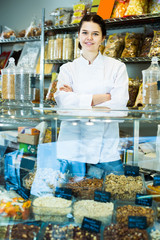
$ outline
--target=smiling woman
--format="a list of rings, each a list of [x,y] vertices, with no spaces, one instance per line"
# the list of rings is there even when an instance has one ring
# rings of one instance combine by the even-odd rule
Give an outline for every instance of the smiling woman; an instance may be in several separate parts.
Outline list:
[[[99,47],[105,38],[106,32],[104,19],[97,15],[85,15],[82,19],[79,25],[78,37],[79,39],[79,47],[81,50],[81,56],[73,61],[62,65],[58,77],[57,91],[55,94],[55,99],[59,107],[64,108],[82,108],[88,109],[92,106],[105,107],[115,109],[122,108],[126,106],[128,99],[128,76],[125,64],[115,59],[102,55],[99,51]],[[61,124],[58,142],[58,147],[57,152],[58,158],[62,164],[65,163],[65,166],[71,165],[71,172],[76,171],[80,171],[84,173],[85,165],[86,163],[93,164],[98,167],[108,171],[117,170],[123,170],[123,169],[118,150],[119,138],[119,127],[118,122],[106,123],[100,122],[88,127],[85,122],[80,120],[76,126],[64,120]]]

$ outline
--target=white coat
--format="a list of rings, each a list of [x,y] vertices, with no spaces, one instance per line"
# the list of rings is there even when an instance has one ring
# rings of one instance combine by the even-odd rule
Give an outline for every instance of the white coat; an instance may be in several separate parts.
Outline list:
[[[129,98],[128,91],[128,76],[125,64],[115,59],[104,56],[100,52],[92,64],[89,64],[87,60],[83,58],[83,56],[74,60],[73,62],[69,62],[61,66],[59,75],[58,76],[57,92],[55,93],[55,97],[58,107],[63,108],[89,109],[91,106],[93,94],[98,94],[111,93],[111,100],[105,102],[97,105],[98,106],[108,107],[112,109],[116,109],[125,107]],[[115,161],[120,159],[118,150],[119,138],[119,127],[118,122],[113,122],[109,123],[103,122],[95,122],[94,125],[86,125],[86,121],[77,121],[77,125],[72,125],[72,121],[62,121],[58,140],[57,151],[57,159],[64,159],[73,161],[77,161],[95,164],[105,162]],[[69,92],[59,91],[59,89],[62,85],[66,84],[72,87],[73,92]]]

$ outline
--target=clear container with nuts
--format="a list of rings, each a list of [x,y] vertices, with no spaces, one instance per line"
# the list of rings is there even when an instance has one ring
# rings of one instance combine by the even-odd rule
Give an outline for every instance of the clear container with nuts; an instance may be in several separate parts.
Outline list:
[[[118,175],[118,172],[114,172],[110,174],[107,174],[106,172],[104,183],[104,190],[110,192],[111,192],[111,199],[116,200],[135,200],[136,196],[136,193],[144,193],[146,192],[146,188],[143,174],[141,174],[138,176],[132,177],[134,176],[126,176],[122,173],[123,174]]]
[[[62,60],[63,54],[63,34],[57,34],[55,39],[54,42],[54,60]]]
[[[63,44],[63,60],[71,60],[73,59],[74,47],[73,37],[72,34],[66,34],[64,35]]]
[[[82,199],[88,199],[93,200],[94,198],[94,194],[95,190],[97,190],[102,191],[103,183],[103,179],[92,178],[86,177],[79,179],[75,177],[71,177],[65,185],[66,188],[72,189],[72,193],[74,197],[78,198],[79,200]]]
[[[10,57],[8,67],[5,67],[7,68],[1,70],[2,74],[2,98],[5,99],[5,100],[4,104],[9,105],[12,103],[14,103],[15,97],[15,76],[16,72],[15,59]]]
[[[71,215],[72,211],[72,200],[68,200],[63,198],[51,196],[41,196],[43,197],[38,197],[34,199],[33,198],[32,206],[32,210],[34,217],[35,220],[50,221],[61,222],[65,222],[69,220],[67,219],[73,215]]]
[[[152,57],[152,61],[150,67],[147,69],[142,71],[143,79],[143,103],[145,104],[146,108],[154,107],[158,107],[159,109],[160,99],[160,68],[158,64],[158,58],[156,57]]]
[[[123,201],[117,200],[116,202],[115,200],[114,208],[113,221],[119,223],[123,224],[128,225],[128,216],[145,216],[147,219],[147,227],[152,226],[156,220],[157,218],[157,205],[154,200],[152,203],[152,206],[150,207],[142,205],[137,205],[136,206],[135,201]]]
[[[78,48],[79,44],[78,33],[76,33],[74,39],[74,59],[78,58],[79,56],[80,58],[81,52],[81,51],[79,47]]]
[[[48,52],[47,50],[48,54],[48,58],[47,56],[48,60],[54,60],[54,46],[55,36],[50,36],[48,39]]]

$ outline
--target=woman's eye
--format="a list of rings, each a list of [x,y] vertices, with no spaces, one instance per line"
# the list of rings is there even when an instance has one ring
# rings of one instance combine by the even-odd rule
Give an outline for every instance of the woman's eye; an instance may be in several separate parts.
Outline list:
[[[98,33],[94,33],[93,35],[98,36]]]
[[[87,34],[87,32],[82,32],[82,34]]]

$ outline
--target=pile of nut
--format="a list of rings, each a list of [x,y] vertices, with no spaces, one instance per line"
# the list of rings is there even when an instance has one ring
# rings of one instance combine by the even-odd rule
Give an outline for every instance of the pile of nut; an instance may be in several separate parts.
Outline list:
[[[24,185],[27,189],[31,189],[35,176],[35,172],[29,172],[28,176],[24,179]]]
[[[124,200],[128,200],[135,199],[136,197],[136,193],[143,193],[143,181],[141,176],[135,176],[137,177],[121,175],[109,174],[110,175],[106,175],[105,180],[105,186],[104,184],[105,191],[110,192],[111,192],[111,198],[113,199]]]
[[[70,183],[67,183],[65,187],[67,188],[71,188],[73,196],[78,197],[80,199],[94,199],[94,191],[97,189],[102,190],[103,183],[103,179],[89,178],[84,178],[84,179],[79,181],[75,181],[74,178],[71,178],[69,182]]]
[[[35,239],[35,238],[37,235],[40,229],[40,227],[32,224],[30,225],[26,224],[22,224],[21,223],[11,226],[9,226],[9,231],[7,232],[11,235],[6,237],[8,238],[6,239],[15,239],[28,240],[26,239],[30,240]]]
[[[100,234],[98,234],[91,232],[85,230],[80,228],[79,226],[73,226],[72,224],[64,226],[58,225],[52,225],[50,222],[45,229],[45,231],[43,239],[46,240],[58,239],[69,240],[67,239],[73,240],[71,239],[76,240],[82,239],[89,240],[100,240]]]
[[[125,225],[121,224],[112,224],[109,226],[105,227],[103,235],[104,238],[102,239],[109,240],[143,240],[149,240],[148,235],[146,230],[144,230],[136,228],[129,228]]]
[[[84,217],[86,217],[94,219],[102,222],[102,224],[110,224],[112,219],[113,209],[114,206],[112,202],[108,202],[104,203],[105,202],[100,202],[92,200],[81,200],[75,202],[73,208],[73,212],[75,220],[75,221],[77,224],[81,224],[83,220]]]
[[[155,230],[152,229],[150,234],[151,240],[160,240],[160,230],[157,229]]]
[[[125,206],[121,206],[117,207],[116,215],[116,219],[118,223],[122,223],[128,225],[128,216],[145,216],[147,219],[147,224],[149,227],[152,223],[153,225],[154,219],[154,210],[152,208],[140,206],[124,205]]]

